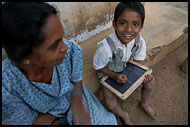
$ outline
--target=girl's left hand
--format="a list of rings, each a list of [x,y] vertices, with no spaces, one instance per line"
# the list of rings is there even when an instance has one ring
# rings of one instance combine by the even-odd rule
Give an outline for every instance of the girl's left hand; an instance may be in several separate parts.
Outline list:
[[[151,81],[154,80],[154,76],[152,75],[147,74],[146,76],[145,74],[145,78],[143,82],[145,85],[146,83]]]

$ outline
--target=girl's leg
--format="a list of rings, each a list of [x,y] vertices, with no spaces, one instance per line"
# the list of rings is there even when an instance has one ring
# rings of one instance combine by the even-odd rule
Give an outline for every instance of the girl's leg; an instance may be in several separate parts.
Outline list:
[[[154,87],[155,83],[154,80],[152,80],[150,81],[145,84],[144,83],[141,91],[141,100],[140,105],[148,115],[152,117],[153,119],[157,119],[158,115],[157,111],[151,108],[147,103],[148,100],[152,94]]]
[[[124,123],[124,124],[128,125],[132,125],[132,122],[130,120],[127,112],[123,111],[119,104],[117,102],[116,96],[109,90],[105,87],[101,87],[103,88],[103,91],[104,101],[113,114],[117,115],[117,116],[121,117]]]

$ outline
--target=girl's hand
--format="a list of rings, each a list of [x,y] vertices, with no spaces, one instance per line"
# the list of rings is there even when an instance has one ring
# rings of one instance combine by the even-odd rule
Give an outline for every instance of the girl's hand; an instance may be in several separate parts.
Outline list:
[[[145,74],[145,78],[143,82],[145,85],[146,83],[151,81],[154,80],[154,76],[152,75],[147,74],[146,76]]]
[[[124,83],[128,80],[127,79],[126,75],[122,74],[116,74],[114,78],[114,80],[118,83]]]

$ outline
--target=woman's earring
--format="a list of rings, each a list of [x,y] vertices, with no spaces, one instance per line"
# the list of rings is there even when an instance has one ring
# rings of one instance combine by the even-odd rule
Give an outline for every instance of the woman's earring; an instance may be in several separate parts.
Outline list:
[[[26,64],[30,64],[31,62],[30,58],[29,60],[28,58],[26,61]]]

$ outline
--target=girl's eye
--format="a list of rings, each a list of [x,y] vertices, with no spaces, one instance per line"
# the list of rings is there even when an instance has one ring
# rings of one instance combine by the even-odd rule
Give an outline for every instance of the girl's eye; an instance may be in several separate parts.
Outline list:
[[[137,27],[139,26],[139,23],[133,23],[134,26]]]
[[[122,25],[126,25],[126,22],[125,21],[121,21],[120,24]]]

